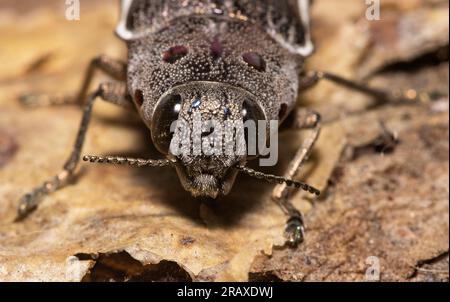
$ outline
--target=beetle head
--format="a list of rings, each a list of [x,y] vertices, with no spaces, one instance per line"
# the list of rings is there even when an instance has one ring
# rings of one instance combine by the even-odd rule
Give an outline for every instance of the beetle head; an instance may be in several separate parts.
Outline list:
[[[151,131],[153,141],[158,150],[175,163],[176,169],[183,187],[197,198],[202,196],[215,198],[219,195],[225,195],[230,191],[238,171],[234,167],[245,162],[248,158],[245,147],[245,136],[242,131],[244,122],[248,120],[256,121],[265,119],[264,111],[252,94],[242,89],[225,84],[213,82],[194,82],[187,84],[173,87],[161,96],[151,114],[146,114],[152,118],[146,122]]]

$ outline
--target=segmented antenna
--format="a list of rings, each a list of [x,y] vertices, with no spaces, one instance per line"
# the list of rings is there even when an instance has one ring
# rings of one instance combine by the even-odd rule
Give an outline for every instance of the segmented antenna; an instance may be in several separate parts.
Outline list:
[[[316,195],[320,195],[320,190],[317,189],[307,184],[302,182],[296,181],[279,176],[268,174],[254,170],[245,166],[237,165],[236,168],[242,172],[252,177],[259,179],[266,180],[267,182],[283,184],[284,182],[288,186],[298,188],[308,192]]]
[[[172,164],[172,162],[166,159],[157,160],[147,159],[142,159],[130,158],[111,156],[99,156],[85,155],[83,157],[83,161],[94,163],[120,164],[119,165],[127,164],[131,166],[146,167],[159,167],[168,166]]]
[[[99,156],[85,155],[83,157],[83,161],[94,163],[118,164],[120,165],[127,164],[131,166],[146,167],[144,166],[156,167],[160,167],[172,165],[172,161],[165,159],[157,160],[147,159],[143,159],[129,158],[113,156]],[[305,183],[270,174],[263,173],[241,165],[237,165],[235,168],[248,175],[255,178],[265,180],[268,182],[281,184],[284,183],[288,186],[297,188],[319,196],[321,191]]]

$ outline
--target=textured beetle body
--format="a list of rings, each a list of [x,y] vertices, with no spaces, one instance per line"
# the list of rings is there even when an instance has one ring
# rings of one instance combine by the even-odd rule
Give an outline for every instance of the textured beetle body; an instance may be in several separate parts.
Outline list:
[[[375,106],[384,105],[388,102],[407,103],[428,103],[431,96],[420,93],[395,93],[378,89],[323,71],[303,73],[305,59],[313,52],[310,32],[309,13],[310,0],[122,0],[122,14],[115,33],[128,44],[129,56],[127,63],[102,57],[92,60],[79,93],[75,98],[68,98],[69,102],[87,100],[73,150],[61,172],[23,196],[20,202],[17,219],[22,219],[36,208],[42,197],[64,186],[73,175],[78,163],[91,116],[94,100],[99,99],[129,108],[134,101],[134,107],[150,130],[153,144],[166,157],[162,159],[140,159],[111,156],[84,156],[83,160],[92,162],[146,166],[166,166],[175,167],[183,187],[195,197],[212,198],[227,194],[231,190],[238,171],[264,181],[277,183],[272,192],[272,198],[289,217],[285,229],[286,242],[293,247],[303,241],[305,228],[302,213],[289,201],[290,188],[297,188],[319,196],[320,190],[295,179],[320,135],[320,114],[307,108],[297,108],[293,128],[309,130],[282,177],[269,174],[245,166],[249,160],[267,155],[265,143],[277,141],[272,121],[283,121],[295,107],[298,91],[312,86],[323,79],[375,98]],[[104,82],[88,97],[87,92],[96,69],[102,70],[120,82]],[[23,100],[30,104],[66,104],[66,98],[44,96],[40,98],[35,96]],[[274,165],[273,154],[269,152],[270,163]],[[255,135],[260,149],[255,150]],[[227,127],[241,129],[228,131]],[[260,164],[264,165],[267,161],[261,159]],[[229,146],[235,149],[227,153]]]
[[[245,102],[249,100],[263,112],[262,118],[266,120],[283,120],[295,104],[299,87],[299,75],[303,68],[304,58],[312,53],[312,44],[310,39],[308,14],[309,0],[287,1],[271,0],[263,1],[241,0],[186,0],[182,1],[144,0],[123,0],[122,5],[122,17],[116,31],[121,38],[127,41],[129,51],[128,66],[128,89],[143,120],[151,130],[155,119],[155,109],[164,97],[176,95],[182,97],[182,105],[179,115],[188,120],[193,109],[198,109],[202,117],[223,121],[227,119],[242,119],[241,112]],[[245,157],[215,156],[185,156],[178,159],[181,164],[177,170],[184,187],[194,195],[214,197],[228,193],[237,172],[229,170],[234,164],[245,162]],[[152,130],[152,138],[158,140]]]

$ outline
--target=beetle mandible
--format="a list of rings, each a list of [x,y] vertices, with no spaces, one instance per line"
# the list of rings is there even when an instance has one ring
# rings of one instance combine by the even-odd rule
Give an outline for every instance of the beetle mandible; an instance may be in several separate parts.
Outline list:
[[[298,92],[314,85],[323,78],[382,100],[404,98],[381,90],[371,88],[326,72],[304,72],[305,61],[314,51],[310,26],[310,0],[122,0],[120,20],[116,30],[117,35],[128,44],[128,61],[124,62],[100,56],[92,60],[79,93],[73,97],[59,97],[44,95],[26,95],[22,100],[29,105],[48,105],[66,103],[84,104],[83,116],[74,147],[61,172],[21,198],[17,219],[22,219],[38,206],[44,196],[62,187],[73,175],[79,161],[83,144],[91,116],[94,100],[99,99],[135,110],[150,130],[153,143],[166,158],[161,160],[148,160],[114,157],[83,156],[84,161],[126,164],[142,166],[171,166],[175,168],[183,187],[195,197],[215,198],[230,192],[238,171],[277,184],[271,196],[288,216],[286,231],[287,243],[294,246],[304,239],[304,224],[302,215],[289,200],[289,189],[293,186],[319,195],[318,190],[304,183],[293,180],[308,156],[320,132],[320,115],[306,108],[296,106]],[[310,136],[304,140],[291,162],[284,176],[266,174],[246,167],[248,156],[173,155],[169,147],[171,138],[169,125],[180,117],[190,121],[193,111],[222,122],[230,118],[237,120],[276,120],[282,123],[289,115],[293,116],[295,129],[310,129]],[[93,92],[88,94],[89,86],[96,70],[101,70],[117,81],[103,83]]]

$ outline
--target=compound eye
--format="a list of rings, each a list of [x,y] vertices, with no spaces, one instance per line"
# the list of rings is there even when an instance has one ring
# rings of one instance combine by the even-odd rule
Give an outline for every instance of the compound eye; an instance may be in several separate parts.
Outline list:
[[[257,152],[258,132],[259,134],[258,127],[259,126],[258,121],[265,120],[265,115],[262,109],[259,105],[252,101],[244,101],[242,108],[242,115],[244,124],[249,121],[254,121],[254,127],[244,127],[244,133],[247,150],[247,159],[252,160],[258,156]],[[257,133],[251,133],[248,129],[255,129]]]
[[[153,118],[152,116],[151,131],[152,139],[156,147],[160,152],[164,154],[168,154],[171,141],[173,134],[170,130],[172,123],[177,120],[182,106],[182,100],[181,96],[177,94],[169,95],[162,98],[158,103],[154,111]]]
[[[260,120],[265,120],[265,116],[263,111],[262,111],[261,107],[252,101],[244,101],[242,107],[242,114],[244,122],[251,120],[255,121],[256,123]]]

